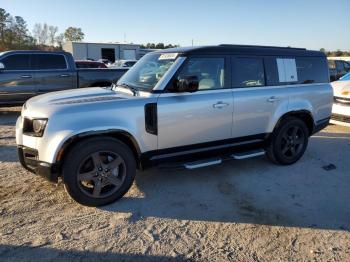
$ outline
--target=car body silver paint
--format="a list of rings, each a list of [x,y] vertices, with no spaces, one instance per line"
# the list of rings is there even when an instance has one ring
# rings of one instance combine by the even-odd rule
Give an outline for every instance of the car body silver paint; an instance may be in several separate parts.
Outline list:
[[[330,83],[320,84],[290,85],[224,89],[200,91],[192,93],[160,93],[138,92],[138,96],[133,96],[131,91],[126,90],[117,92],[101,88],[89,88],[56,92],[38,96],[28,100],[16,125],[16,138],[17,144],[37,149],[39,153],[39,160],[50,163],[55,163],[57,155],[65,141],[74,136],[87,132],[124,131],[134,137],[142,153],[163,148],[193,144],[243,136],[272,132],[280,117],[289,112],[302,110],[310,112],[316,122],[325,118],[330,117],[333,97]],[[43,137],[34,137],[23,134],[22,129],[22,117],[35,118],[49,118]],[[144,106],[148,103],[158,103],[158,136],[145,132]],[[163,91],[170,79],[185,60],[184,56],[178,58],[154,89]],[[93,99],[106,96],[115,96],[114,100]],[[228,104],[223,107],[213,107],[218,103]],[[270,97],[277,100],[269,102]]]
[[[170,148],[185,145],[195,144],[218,140],[228,139],[231,138],[232,130],[233,98],[231,89],[219,89],[217,90],[205,90],[192,93],[164,93],[159,96],[157,104],[158,110],[158,149]],[[214,105],[222,103],[226,105],[221,108],[215,108]]]

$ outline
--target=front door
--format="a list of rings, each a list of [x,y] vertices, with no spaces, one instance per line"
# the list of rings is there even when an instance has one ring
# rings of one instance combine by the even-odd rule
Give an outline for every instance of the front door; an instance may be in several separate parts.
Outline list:
[[[158,112],[158,149],[174,148],[182,146],[204,144],[202,143],[217,141],[231,138],[233,106],[232,90],[227,88],[229,85],[227,79],[225,57],[189,57],[174,78],[182,78],[186,76],[196,76],[199,81],[199,91],[191,93],[182,93],[166,92],[160,95],[157,102]]]

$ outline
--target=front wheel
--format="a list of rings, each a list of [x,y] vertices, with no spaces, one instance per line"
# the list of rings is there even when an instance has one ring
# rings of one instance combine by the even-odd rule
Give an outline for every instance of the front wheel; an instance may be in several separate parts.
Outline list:
[[[64,162],[62,175],[65,187],[70,196],[76,201],[81,204],[89,206],[99,206],[108,204],[115,201],[123,196],[130,188],[134,180],[136,172],[136,163],[132,152],[125,144],[117,140],[110,138],[92,138],[77,144],[67,155]]]
[[[307,147],[309,134],[308,129],[304,121],[300,119],[293,117],[289,117],[284,119],[276,129],[271,136],[269,145],[267,149],[267,155],[269,159],[278,164],[287,165],[293,164],[300,159],[303,155]]]

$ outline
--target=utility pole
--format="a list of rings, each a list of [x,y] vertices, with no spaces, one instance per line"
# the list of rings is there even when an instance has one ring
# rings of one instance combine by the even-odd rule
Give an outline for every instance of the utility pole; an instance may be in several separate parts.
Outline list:
[[[193,47],[194,40],[192,38],[192,45]]]

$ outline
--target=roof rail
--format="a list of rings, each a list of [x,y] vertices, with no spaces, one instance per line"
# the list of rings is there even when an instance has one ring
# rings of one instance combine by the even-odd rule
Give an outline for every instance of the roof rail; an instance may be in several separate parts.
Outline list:
[[[220,44],[219,46],[225,47],[229,47],[246,48],[263,48],[270,49],[268,48],[275,49],[281,49],[298,50],[306,50],[306,48],[302,48],[288,47],[283,47],[271,46],[267,46],[251,45],[243,45],[227,44]]]

